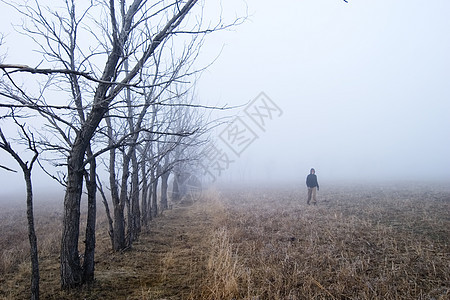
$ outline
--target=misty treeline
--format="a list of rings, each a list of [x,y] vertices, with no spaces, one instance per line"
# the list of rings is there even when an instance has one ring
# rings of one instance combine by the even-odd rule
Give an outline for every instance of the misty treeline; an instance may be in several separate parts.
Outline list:
[[[50,177],[62,184],[65,188],[60,258],[61,288],[72,288],[94,280],[94,267],[97,197],[101,197],[107,216],[112,249],[117,252],[130,248],[148,222],[168,207],[168,181],[171,174],[174,179],[173,197],[175,201],[181,197],[178,179],[185,180],[201,158],[201,150],[209,126],[204,112],[222,107],[205,107],[195,103],[195,79],[204,68],[195,64],[207,34],[234,26],[242,21],[238,18],[226,23],[219,15],[215,21],[205,17],[203,4],[196,0],[180,1],[155,1],[133,0],[87,1],[79,2],[67,0],[59,3],[41,1],[14,3],[2,1],[2,5],[10,5],[21,15],[22,21],[17,30],[33,41],[38,50],[32,53],[38,65],[31,67],[20,61],[10,62],[5,55],[1,59],[0,98],[1,148],[9,153],[21,166],[29,189],[29,226],[30,243],[33,255],[32,298],[39,298],[39,273],[35,240],[32,206],[31,170],[36,160]],[[85,229],[80,228],[81,202],[83,194],[87,199],[87,220]],[[14,171],[12,167],[0,162],[3,171]],[[84,249],[79,249],[80,238],[84,241]],[[9,45],[2,39],[1,47],[5,48]],[[33,160],[26,158],[30,152]],[[13,124],[17,130],[10,130]]]

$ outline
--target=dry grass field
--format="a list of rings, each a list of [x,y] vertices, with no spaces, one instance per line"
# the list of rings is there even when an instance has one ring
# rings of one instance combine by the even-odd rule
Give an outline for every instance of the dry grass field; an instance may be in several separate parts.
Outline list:
[[[410,183],[390,186],[323,186],[319,193],[317,206],[306,206],[306,191],[300,188],[226,189],[205,192],[195,203],[186,202],[174,207],[152,222],[131,250],[121,253],[110,252],[103,207],[99,205],[96,277],[95,284],[70,293],[59,290],[58,250],[61,218],[60,204],[44,203],[36,207],[37,228],[40,248],[41,280],[41,295],[43,299],[428,299],[450,299],[450,187]],[[0,217],[0,299],[28,299],[29,269],[25,213],[18,207],[1,204]]]

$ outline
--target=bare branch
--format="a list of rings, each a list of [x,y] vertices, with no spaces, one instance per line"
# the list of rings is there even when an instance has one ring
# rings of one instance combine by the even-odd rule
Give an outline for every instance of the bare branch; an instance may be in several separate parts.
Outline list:
[[[0,168],[4,169],[11,172],[17,173],[17,171],[2,165],[0,165]],[[2,147],[1,146],[0,144],[0,147],[1,148],[4,148]]]

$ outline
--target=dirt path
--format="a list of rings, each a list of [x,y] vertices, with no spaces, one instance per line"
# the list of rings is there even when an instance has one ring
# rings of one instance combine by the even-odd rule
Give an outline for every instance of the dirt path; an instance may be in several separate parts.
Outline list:
[[[189,203],[164,212],[164,214],[152,221],[148,228],[141,235],[140,240],[136,242],[131,250],[119,253],[106,252],[96,256],[96,281],[91,287],[69,294],[63,294],[59,291],[55,292],[44,284],[41,289],[42,299],[195,299],[194,292],[198,294],[202,280],[206,274],[207,263],[210,251],[210,241],[214,228],[214,221],[215,217],[205,201],[200,201],[193,204]],[[42,272],[57,271],[53,265]]]
[[[99,259],[97,266],[97,279],[101,286],[101,293],[106,293],[105,298],[112,293],[119,299],[188,299],[192,291],[201,287],[195,286],[200,283],[206,267],[208,251],[208,239],[211,235],[212,223],[212,217],[201,207],[203,203],[196,203],[191,206],[179,207],[167,212],[150,224],[148,231],[143,233],[140,240],[134,245],[133,250],[122,254],[106,256]]]

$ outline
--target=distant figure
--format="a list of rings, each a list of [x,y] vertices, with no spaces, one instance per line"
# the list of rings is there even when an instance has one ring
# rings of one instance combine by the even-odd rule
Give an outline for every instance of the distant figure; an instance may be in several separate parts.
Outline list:
[[[310,173],[307,177],[306,180],[306,184],[308,189],[308,193],[307,204],[309,205],[312,199],[312,203],[315,205],[317,204],[316,195],[316,189],[319,190],[319,185],[317,180],[317,176],[315,174],[315,169],[313,168],[311,168]]]

